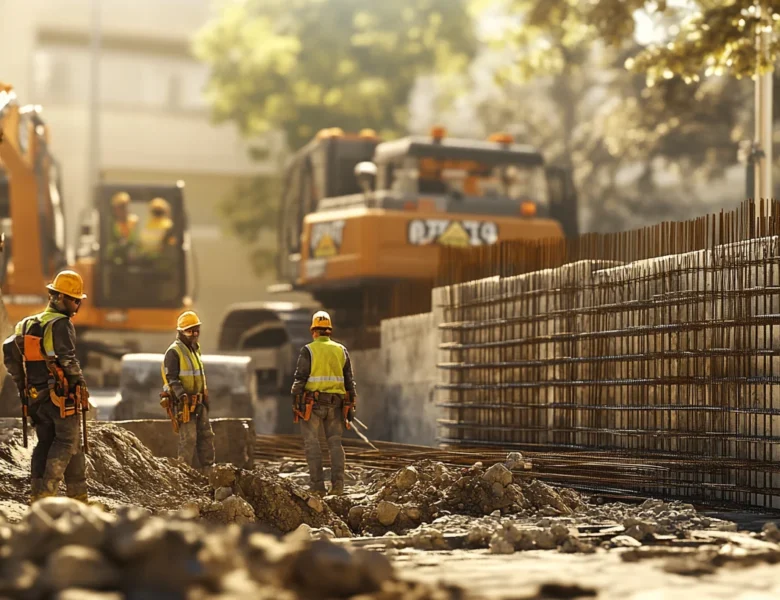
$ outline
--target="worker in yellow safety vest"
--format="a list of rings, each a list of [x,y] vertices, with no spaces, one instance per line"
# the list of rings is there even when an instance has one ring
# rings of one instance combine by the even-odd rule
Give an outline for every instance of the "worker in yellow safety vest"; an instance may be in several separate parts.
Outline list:
[[[173,233],[173,222],[171,218],[171,209],[169,203],[162,198],[157,197],[150,202],[150,213],[140,234],[140,245],[143,256],[154,261],[159,261],[167,248],[176,245],[176,239]]]
[[[350,356],[345,346],[330,339],[332,324],[330,316],[326,311],[318,311],[313,315],[311,327],[313,341],[302,348],[299,355],[291,392],[294,398],[294,421],[300,422],[306,458],[310,475],[310,491],[323,496],[327,493],[323,478],[322,456],[319,443],[319,429],[323,427],[327,441],[331,464],[331,495],[341,495],[344,491],[345,454],[342,445],[342,434],[345,423],[353,421],[356,405],[356,386]]]
[[[177,338],[166,351],[161,369],[163,382],[162,405],[167,411],[179,436],[178,449],[178,459],[195,468],[195,458],[196,454],[202,472],[208,474],[213,466],[215,458],[214,435],[208,416],[209,404],[205,370],[202,361],[199,340],[201,322],[195,312],[187,311],[179,316],[177,323]]]

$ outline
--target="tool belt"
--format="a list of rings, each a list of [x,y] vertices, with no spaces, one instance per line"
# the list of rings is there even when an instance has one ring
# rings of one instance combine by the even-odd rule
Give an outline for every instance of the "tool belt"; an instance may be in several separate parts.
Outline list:
[[[178,433],[179,429],[179,423],[188,423],[191,419],[192,414],[196,411],[198,405],[203,404],[208,407],[208,393],[184,394],[181,399],[176,399],[168,390],[163,390],[160,394],[160,406],[165,409],[172,424],[174,432]]]
[[[307,423],[310,419],[314,404],[319,398],[320,393],[307,391],[300,395],[296,395],[294,399],[293,408],[294,417],[293,422],[298,423],[301,419]]]
[[[50,374],[48,382],[50,400],[59,408],[61,418],[66,418],[74,415],[88,412],[89,408],[88,398],[89,398],[88,390],[84,387],[80,385],[76,385],[73,390],[69,390],[68,382],[63,370],[53,361],[47,361],[47,365]],[[30,398],[37,397],[37,389],[35,392],[35,396],[31,395],[35,387],[30,390]]]

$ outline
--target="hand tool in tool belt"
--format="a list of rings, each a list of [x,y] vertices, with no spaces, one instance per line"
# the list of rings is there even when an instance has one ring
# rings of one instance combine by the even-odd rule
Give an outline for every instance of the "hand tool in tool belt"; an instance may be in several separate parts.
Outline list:
[[[32,396],[33,399],[37,398],[37,390],[33,387],[28,390],[24,388],[19,390],[22,407],[22,420],[23,440],[23,444],[26,449],[28,446],[28,427],[29,405],[29,400]]]
[[[204,397],[202,393],[195,394],[185,394],[179,399],[182,405],[181,418],[183,423],[188,423],[191,419],[192,415],[196,412],[197,406],[202,403]]]
[[[309,421],[315,401],[319,398],[319,392],[305,392],[302,394],[295,395],[293,405],[293,422],[298,423],[301,419],[306,422]]]
[[[71,391],[64,371],[54,360],[46,360],[49,373],[48,384],[51,402],[60,409],[60,418],[66,418],[78,414],[82,416],[83,439],[83,451],[88,452],[87,420],[86,415],[89,409],[89,393],[86,385],[76,384]]]
[[[355,414],[356,408],[356,401],[357,399],[355,395],[348,392],[345,395],[343,406],[343,413],[344,423],[347,430],[352,429],[351,424]]]
[[[165,409],[168,416],[172,423],[173,432],[178,434],[179,430],[179,426],[176,411],[176,402],[175,397],[172,396],[168,390],[163,390],[160,394],[160,406]]]
[[[86,386],[76,385],[74,390],[75,400],[76,398],[77,412],[81,412],[82,424],[83,446],[83,452],[87,453],[89,449],[87,427],[87,413],[89,410],[89,393]]]

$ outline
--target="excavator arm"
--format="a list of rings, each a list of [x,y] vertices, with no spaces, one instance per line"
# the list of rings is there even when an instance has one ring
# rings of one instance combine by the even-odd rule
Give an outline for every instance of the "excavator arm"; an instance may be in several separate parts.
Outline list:
[[[45,146],[46,140],[45,127],[34,118],[26,117],[24,113],[36,110],[20,108],[12,87],[0,82],[0,128],[3,138],[0,142],[0,166],[11,183],[9,190],[9,212],[1,217],[11,219],[11,257],[3,292],[16,296],[39,297],[44,285],[52,275],[51,256],[44,256],[43,235],[49,228],[43,226],[52,220],[52,211],[47,183],[48,157]]]

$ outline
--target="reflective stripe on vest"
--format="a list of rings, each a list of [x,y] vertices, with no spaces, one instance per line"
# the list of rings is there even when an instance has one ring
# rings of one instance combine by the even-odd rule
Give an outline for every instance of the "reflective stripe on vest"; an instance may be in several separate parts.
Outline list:
[[[331,340],[326,336],[321,336],[306,346],[309,350],[311,355],[311,371],[305,387],[306,391],[318,391],[324,393],[346,394],[343,371],[346,362],[346,352],[344,347],[340,344]]]
[[[27,336],[30,328],[35,322],[40,324],[43,330],[43,352],[50,357],[55,357],[55,353],[52,328],[51,326],[54,322],[67,317],[63,314],[50,308],[46,308],[43,312],[24,319],[16,325],[15,332],[17,336]],[[29,358],[25,357],[26,361]]]
[[[176,352],[179,358],[179,379],[185,392],[189,395],[203,393],[207,388],[206,383],[205,370],[202,361],[199,347],[194,352],[187,347],[184,343],[177,339],[169,346],[168,351],[172,349]],[[165,374],[164,361],[161,370],[163,381],[167,391],[169,383]]]

